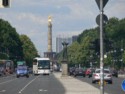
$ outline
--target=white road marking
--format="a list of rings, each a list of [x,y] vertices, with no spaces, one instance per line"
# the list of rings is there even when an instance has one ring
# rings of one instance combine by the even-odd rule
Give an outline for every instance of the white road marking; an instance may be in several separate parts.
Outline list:
[[[47,92],[48,90],[43,89],[39,89],[39,92]]]
[[[0,92],[5,92],[7,90],[1,90]]]
[[[16,78],[11,80],[10,80],[0,83],[0,84],[4,84],[12,81],[18,79]]]
[[[49,90],[44,90],[45,92]]]
[[[29,85],[39,77],[38,75],[37,77],[32,80],[22,88],[19,92],[19,93],[23,93],[21,92],[24,91],[26,87],[27,89],[28,85]]]
[[[44,91],[41,89],[39,89],[39,92]]]

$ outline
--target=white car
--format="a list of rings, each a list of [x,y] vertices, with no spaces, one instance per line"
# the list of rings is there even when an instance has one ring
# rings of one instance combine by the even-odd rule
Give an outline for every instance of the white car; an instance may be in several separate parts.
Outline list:
[[[104,69],[104,81],[108,82],[108,83],[112,84],[112,75],[109,69]],[[100,69],[96,69],[92,76],[92,83],[95,83],[100,81],[100,76],[101,78],[100,73]]]

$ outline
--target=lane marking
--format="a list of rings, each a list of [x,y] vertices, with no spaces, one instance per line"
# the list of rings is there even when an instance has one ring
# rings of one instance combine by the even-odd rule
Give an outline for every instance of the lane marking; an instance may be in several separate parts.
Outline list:
[[[0,84],[4,84],[12,81],[18,79],[16,78],[11,80],[10,80],[0,83]]]
[[[19,93],[23,93],[21,92],[25,90],[25,88],[26,88],[34,81],[40,76],[38,76],[32,80],[22,88],[19,92]]]
[[[6,90],[1,90],[0,92],[6,92]]]
[[[39,92],[47,92],[48,90],[43,89],[39,89]]]

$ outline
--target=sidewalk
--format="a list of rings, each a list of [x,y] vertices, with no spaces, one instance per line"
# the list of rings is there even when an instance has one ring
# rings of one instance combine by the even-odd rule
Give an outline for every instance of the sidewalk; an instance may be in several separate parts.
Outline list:
[[[87,83],[76,79],[70,76],[64,77],[62,77],[61,72],[57,72],[59,73],[53,73],[55,76],[60,82],[64,87],[66,91],[65,94],[100,94],[100,90]],[[106,92],[105,94],[107,94]]]

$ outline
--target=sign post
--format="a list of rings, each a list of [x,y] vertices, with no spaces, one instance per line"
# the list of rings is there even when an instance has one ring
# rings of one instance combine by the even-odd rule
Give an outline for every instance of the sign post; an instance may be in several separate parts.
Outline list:
[[[103,73],[104,69],[103,67],[104,63],[104,59],[103,46],[103,27],[104,23],[105,23],[103,19],[105,18],[107,21],[107,16],[105,17],[106,16],[102,13],[104,12],[103,9],[108,1],[109,0],[95,0],[99,8],[100,12],[99,17],[98,15],[96,21],[97,23],[100,27],[100,94],[104,94],[104,71]]]

